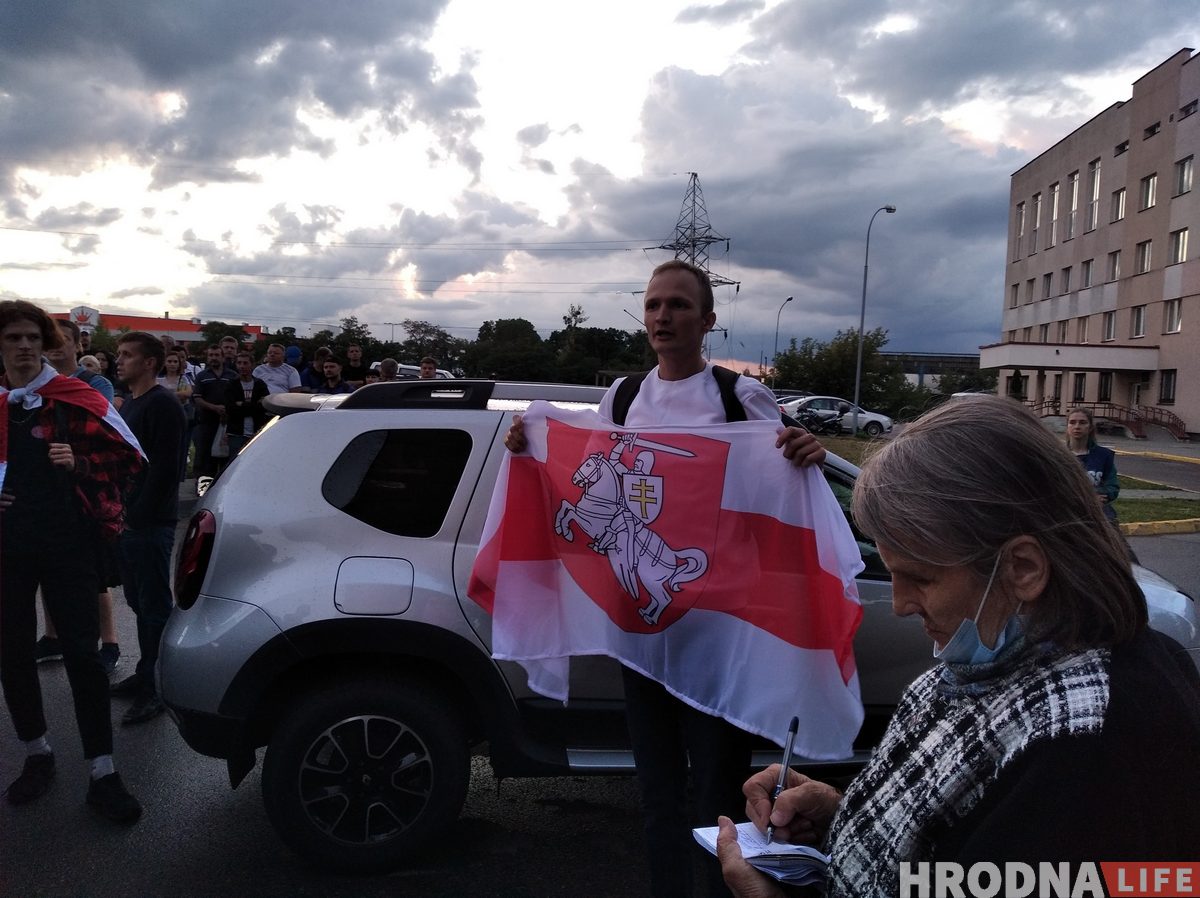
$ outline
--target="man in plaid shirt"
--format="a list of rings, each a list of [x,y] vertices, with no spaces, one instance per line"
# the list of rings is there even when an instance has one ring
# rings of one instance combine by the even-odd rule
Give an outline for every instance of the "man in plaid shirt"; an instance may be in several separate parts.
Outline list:
[[[108,680],[96,647],[99,640],[97,546],[99,538],[113,539],[122,527],[124,497],[144,464],[140,446],[110,404],[99,393],[81,381],[59,375],[42,357],[43,351],[61,345],[60,330],[44,311],[27,301],[0,301],[0,349],[6,372],[0,387],[0,684],[17,732],[27,751],[22,773],[4,792],[10,804],[30,803],[48,790],[56,770],[49,742],[35,658],[37,619],[35,599],[39,587],[59,635],[85,757],[91,766],[87,803],[105,817],[127,825],[138,820],[142,809],[114,770]]]

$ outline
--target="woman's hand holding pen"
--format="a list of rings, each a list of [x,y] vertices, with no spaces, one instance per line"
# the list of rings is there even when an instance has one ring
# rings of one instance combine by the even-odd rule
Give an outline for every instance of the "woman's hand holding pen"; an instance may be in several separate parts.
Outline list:
[[[779,777],[781,766],[774,764],[751,777],[742,788],[747,799],[746,814],[759,830],[765,833],[768,825],[773,826],[774,839],[779,842],[817,844],[823,840],[842,797],[840,793],[830,785],[817,781],[788,769],[785,780],[785,789],[772,804],[771,797]]]

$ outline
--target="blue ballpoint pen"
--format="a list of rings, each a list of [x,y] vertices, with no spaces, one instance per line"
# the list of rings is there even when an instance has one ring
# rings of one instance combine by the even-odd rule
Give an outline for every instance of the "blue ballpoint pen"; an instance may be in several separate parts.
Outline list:
[[[792,759],[794,742],[798,729],[798,717],[793,717],[790,723],[786,739],[781,767],[777,783],[771,794],[771,803],[773,807],[775,801],[784,789],[788,770]],[[766,832],[766,840],[768,844],[772,844],[773,832],[773,826],[769,822]]]

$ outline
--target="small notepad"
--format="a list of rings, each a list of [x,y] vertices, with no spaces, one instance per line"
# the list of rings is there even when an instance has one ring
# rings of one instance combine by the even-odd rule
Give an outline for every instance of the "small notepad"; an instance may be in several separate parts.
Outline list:
[[[830,857],[811,847],[776,842],[768,843],[765,836],[749,821],[737,825],[739,846],[743,855],[752,866],[773,878],[792,885],[807,885],[821,883],[826,879]],[[693,834],[697,841],[715,856],[718,826],[695,828]]]

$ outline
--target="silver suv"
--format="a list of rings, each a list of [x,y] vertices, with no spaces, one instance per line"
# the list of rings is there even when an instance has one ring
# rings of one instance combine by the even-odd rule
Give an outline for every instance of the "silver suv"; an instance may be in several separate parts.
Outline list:
[[[337,398],[282,393],[269,399],[280,414],[254,439],[204,497],[181,546],[176,573],[176,607],[164,634],[158,671],[163,696],[187,743],[198,752],[227,760],[235,788],[256,763],[256,748],[267,746],[261,782],[268,817],[286,843],[300,855],[326,867],[366,871],[397,866],[453,823],[466,797],[471,750],[484,743],[497,777],[631,773],[619,668],[610,658],[573,658],[569,705],[532,694],[522,667],[490,658],[490,619],[465,593],[512,414],[536,398],[576,407],[596,405],[602,389],[553,385],[417,380],[369,386]],[[855,645],[866,719],[850,764],[824,766],[820,775],[847,773],[860,762],[879,736],[903,688],[932,662],[920,621],[892,615],[890,580],[872,545],[855,532],[867,567],[858,583],[865,614]],[[1200,663],[1197,621],[1191,600],[1148,572],[1140,572],[1155,626],[1182,642]],[[825,476],[846,509],[858,468],[830,455]],[[777,748],[755,759],[768,763]]]

